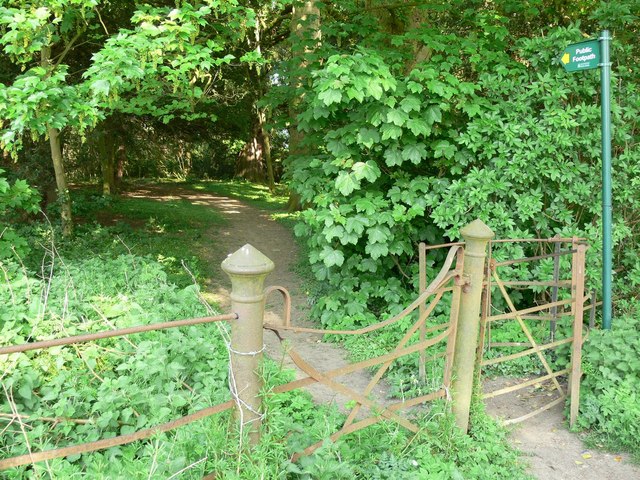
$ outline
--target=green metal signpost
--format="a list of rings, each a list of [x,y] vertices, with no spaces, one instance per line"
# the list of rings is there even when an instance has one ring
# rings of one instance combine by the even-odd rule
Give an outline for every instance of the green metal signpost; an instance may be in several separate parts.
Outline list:
[[[599,38],[568,45],[564,50],[560,60],[566,72],[573,72],[597,68],[601,68],[601,118],[602,140],[602,190],[603,258],[602,277],[603,291],[602,295],[603,303],[603,329],[610,329],[612,318],[612,198],[611,175],[611,126],[610,103],[610,73],[611,67],[609,49],[611,38],[608,30],[604,30]]]

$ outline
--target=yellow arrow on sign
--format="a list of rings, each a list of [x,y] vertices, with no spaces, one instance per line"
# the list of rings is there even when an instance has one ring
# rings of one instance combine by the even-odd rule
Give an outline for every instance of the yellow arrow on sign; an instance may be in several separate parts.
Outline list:
[[[570,60],[570,54],[565,52],[561,59],[562,63],[567,64],[568,64]]]

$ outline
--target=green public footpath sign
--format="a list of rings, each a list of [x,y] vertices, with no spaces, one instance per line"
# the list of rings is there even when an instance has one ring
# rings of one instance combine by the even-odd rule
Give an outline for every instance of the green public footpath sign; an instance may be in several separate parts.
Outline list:
[[[581,42],[568,45],[564,50],[561,57],[561,62],[564,68],[568,72],[572,72],[598,68],[600,63],[600,46],[598,40],[589,40],[587,41]]]
[[[612,321],[612,253],[613,249],[612,238],[612,211],[613,207],[611,174],[612,170],[611,145],[610,75],[611,65],[609,47],[611,39],[609,30],[603,30],[599,39],[594,39],[568,45],[563,51],[560,58],[561,63],[567,72],[573,72],[601,68],[601,120],[602,142],[602,317],[604,329],[610,329]]]

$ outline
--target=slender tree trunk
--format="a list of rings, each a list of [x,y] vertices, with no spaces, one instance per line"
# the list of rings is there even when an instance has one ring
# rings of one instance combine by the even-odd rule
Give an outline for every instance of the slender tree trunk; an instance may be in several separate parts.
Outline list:
[[[122,185],[122,181],[124,174],[124,167],[126,160],[126,147],[124,143],[121,143],[118,147],[116,157],[115,182],[116,191],[120,191]]]
[[[102,188],[103,196],[110,196],[116,193],[115,181],[115,177],[114,158],[110,155],[102,157],[101,161],[103,178],[102,183]]]
[[[110,140],[108,137],[110,132],[105,127],[105,130],[99,133],[99,136],[97,144],[102,173],[102,190],[103,196],[110,196],[116,193],[115,180],[115,155],[114,146],[110,144]]]
[[[275,192],[275,181],[273,165],[271,153],[271,148],[270,137],[268,133],[263,129],[263,143],[265,159],[266,164],[267,168],[267,179],[268,187],[271,192]]]
[[[62,151],[59,131],[57,129],[48,127],[48,132],[50,143],[51,153],[55,174],[58,197],[61,207],[62,232],[64,237],[70,237],[73,233],[73,222],[71,206],[71,198],[69,192],[64,169]]]
[[[264,160],[267,172],[267,183],[268,187],[271,192],[275,192],[275,183],[274,172],[271,154],[271,149],[270,136],[265,127],[266,119],[266,111],[258,107],[257,112],[258,126],[262,143]]]
[[[116,194],[115,177],[115,159],[116,147],[115,142],[116,134],[114,130],[115,122],[112,122],[110,118],[106,118],[95,130],[93,135],[96,152],[100,163],[102,180],[102,192],[103,196],[110,196]]]
[[[61,212],[62,232],[64,237],[70,237],[73,233],[73,220],[71,206],[71,199],[68,188],[63,162],[62,149],[60,136],[60,132],[55,128],[47,126],[50,143],[51,156],[54,168],[57,189],[58,191],[58,200],[61,206]],[[43,47],[41,51],[41,66],[45,68],[50,68],[51,63],[50,59],[51,53],[50,47]]]

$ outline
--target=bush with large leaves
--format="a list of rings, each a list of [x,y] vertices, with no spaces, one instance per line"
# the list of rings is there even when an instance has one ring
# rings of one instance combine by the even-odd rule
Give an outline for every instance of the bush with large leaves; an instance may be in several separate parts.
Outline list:
[[[365,42],[346,51],[337,49],[311,75],[298,120],[309,148],[291,160],[289,171],[293,186],[308,206],[295,232],[308,238],[311,264],[318,279],[328,281],[332,291],[317,302],[316,311],[324,323],[344,327],[371,322],[378,311],[396,312],[411,295],[417,241],[457,240],[461,226],[479,217],[492,227],[499,237],[550,237],[556,234],[586,237],[593,246],[587,264],[592,285],[597,286],[600,221],[600,163],[599,80],[596,70],[571,76],[560,68],[556,55],[566,44],[582,39],[579,27],[553,29],[544,37],[513,39],[499,20],[492,23],[479,14],[470,33],[445,35],[431,28],[392,37],[393,46],[418,38],[432,49],[427,59],[407,70],[407,62],[394,49]],[[639,96],[636,79],[626,65],[636,55],[633,44],[615,43],[614,52],[619,62],[613,67],[614,175],[616,202],[625,207],[616,209],[614,243],[632,248],[617,250],[616,262],[627,282],[627,295],[639,286],[640,267],[634,253],[640,193],[637,127],[632,119],[638,116]],[[543,263],[530,272],[518,271],[539,277],[550,275],[550,263]],[[523,255],[522,247],[512,247],[502,255]]]

